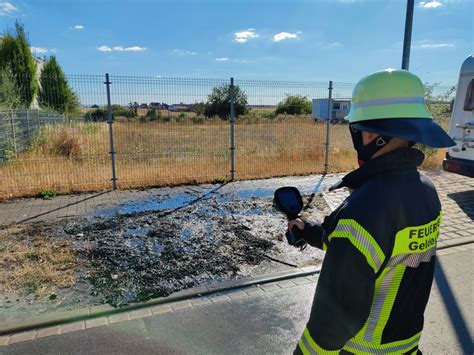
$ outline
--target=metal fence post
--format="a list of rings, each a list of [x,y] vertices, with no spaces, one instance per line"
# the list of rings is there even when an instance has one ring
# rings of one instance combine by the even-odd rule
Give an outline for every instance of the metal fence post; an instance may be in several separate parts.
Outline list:
[[[117,188],[116,183],[116,179],[115,158],[115,154],[113,136],[113,119],[111,102],[110,93],[110,85],[111,83],[109,79],[109,75],[110,74],[106,73],[106,80],[104,84],[106,84],[107,101],[108,113],[109,137],[110,139],[110,150],[112,169],[112,185],[114,190]]]
[[[328,115],[326,124],[326,128],[325,159],[325,165],[324,174],[325,176],[328,172],[328,160],[329,156],[330,134],[330,123],[332,111],[332,98],[333,82],[329,80],[329,85],[328,92],[329,90],[328,99]]]
[[[234,78],[231,78],[230,81],[230,149],[231,167],[230,172],[231,176],[231,180],[234,180],[235,174],[235,105],[234,100],[235,102],[234,91]]]
[[[12,108],[11,113],[11,123],[12,133],[13,145],[13,149],[16,156],[17,152],[18,154],[17,149],[16,135],[15,128],[14,115],[14,111]]]
[[[26,112],[26,116],[27,130],[27,138],[29,139],[32,134],[30,130],[29,114],[29,110],[27,108]]]

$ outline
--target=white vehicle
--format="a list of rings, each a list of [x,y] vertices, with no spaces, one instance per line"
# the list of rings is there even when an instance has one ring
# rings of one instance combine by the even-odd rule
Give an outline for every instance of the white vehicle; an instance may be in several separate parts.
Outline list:
[[[443,162],[443,166],[444,170],[474,178],[474,54],[471,54],[464,62],[461,67],[452,116],[451,122],[448,133],[451,137],[456,142],[456,146],[450,147]]]

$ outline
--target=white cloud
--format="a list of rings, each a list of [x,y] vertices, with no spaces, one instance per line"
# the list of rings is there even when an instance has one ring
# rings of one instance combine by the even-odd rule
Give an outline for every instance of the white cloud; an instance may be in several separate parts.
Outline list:
[[[248,60],[244,59],[235,59],[235,62],[240,63],[248,63]]]
[[[97,50],[103,52],[111,52],[112,50],[112,48],[108,46],[103,45],[103,46],[98,47]]]
[[[38,47],[30,47],[31,52],[37,54],[44,54],[48,53],[48,50],[44,48]]]
[[[52,53],[57,53],[57,49],[55,48],[51,48],[50,51]]]
[[[144,51],[148,48],[145,47],[135,46],[128,47],[118,46],[111,47],[106,45],[102,45],[104,46],[97,47],[97,50],[103,52],[109,52],[116,51],[120,52],[127,51],[135,52]]]
[[[17,11],[19,9],[12,4],[8,2],[0,2],[0,11],[7,14]]]
[[[428,9],[432,9],[437,8],[442,6],[442,3],[438,1],[434,1],[426,2],[422,1],[424,2],[420,2],[419,5],[420,8]]]
[[[82,25],[74,25],[72,28],[76,30],[83,30],[84,28],[84,26]]]
[[[227,57],[219,57],[214,59],[219,62],[224,62],[229,60],[229,58]]]
[[[273,41],[275,42],[279,42],[285,40],[293,39],[297,39],[299,38],[297,34],[295,33],[282,32],[275,34],[273,37]]]
[[[135,51],[133,52],[145,51],[146,49],[146,47],[134,46],[130,47],[123,48],[123,51]],[[114,48],[116,48],[115,46]]]
[[[248,41],[250,39],[255,39],[259,37],[259,33],[258,35],[253,28],[249,28],[249,29],[245,31],[239,32],[234,33],[234,40],[239,43],[244,43]]]
[[[454,48],[455,46],[454,44],[448,43],[436,43],[434,44],[425,44],[415,45],[414,48],[423,49],[431,49],[448,48]]]
[[[194,56],[198,54],[197,52],[188,50],[177,49],[173,49],[172,51],[174,55],[175,54],[181,56]]]
[[[329,44],[325,47],[328,48],[332,48],[343,47],[344,45],[343,43],[337,42],[333,42]]]

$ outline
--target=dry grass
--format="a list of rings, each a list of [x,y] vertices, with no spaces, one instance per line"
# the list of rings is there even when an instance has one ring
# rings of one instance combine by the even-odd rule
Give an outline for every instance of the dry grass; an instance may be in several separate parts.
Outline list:
[[[70,244],[66,241],[60,242],[49,240],[40,233],[29,229],[29,227],[21,226],[17,227],[10,227],[0,230],[0,293],[15,292],[45,294],[57,288],[69,287],[75,284],[74,271],[76,260],[74,253],[69,249]]]
[[[116,150],[116,168],[119,188],[139,188],[153,186],[222,181],[230,177],[230,144],[229,123],[219,120],[213,120],[202,124],[194,124],[188,121],[180,122],[118,122],[114,124],[114,139]],[[104,190],[111,187],[111,167],[109,153],[109,139],[108,126],[104,123],[83,123],[65,126],[48,127],[39,133],[32,148],[0,168],[0,199],[35,195],[45,190],[67,193]],[[242,119],[235,127],[236,156],[235,167],[237,179],[269,178],[274,176],[299,175],[324,172],[326,126],[322,124],[315,124],[309,117],[301,118],[281,118],[273,120]],[[329,172],[349,171],[357,166],[347,125],[331,125]],[[424,167],[437,166],[442,159],[442,152],[427,161]]]

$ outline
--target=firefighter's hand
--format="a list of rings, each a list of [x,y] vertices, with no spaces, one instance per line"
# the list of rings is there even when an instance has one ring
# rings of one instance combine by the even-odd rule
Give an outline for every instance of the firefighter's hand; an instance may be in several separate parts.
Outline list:
[[[298,229],[303,230],[304,230],[305,224],[301,219],[297,218],[297,219],[292,220],[288,222],[288,230],[292,230],[292,229],[295,225]]]

